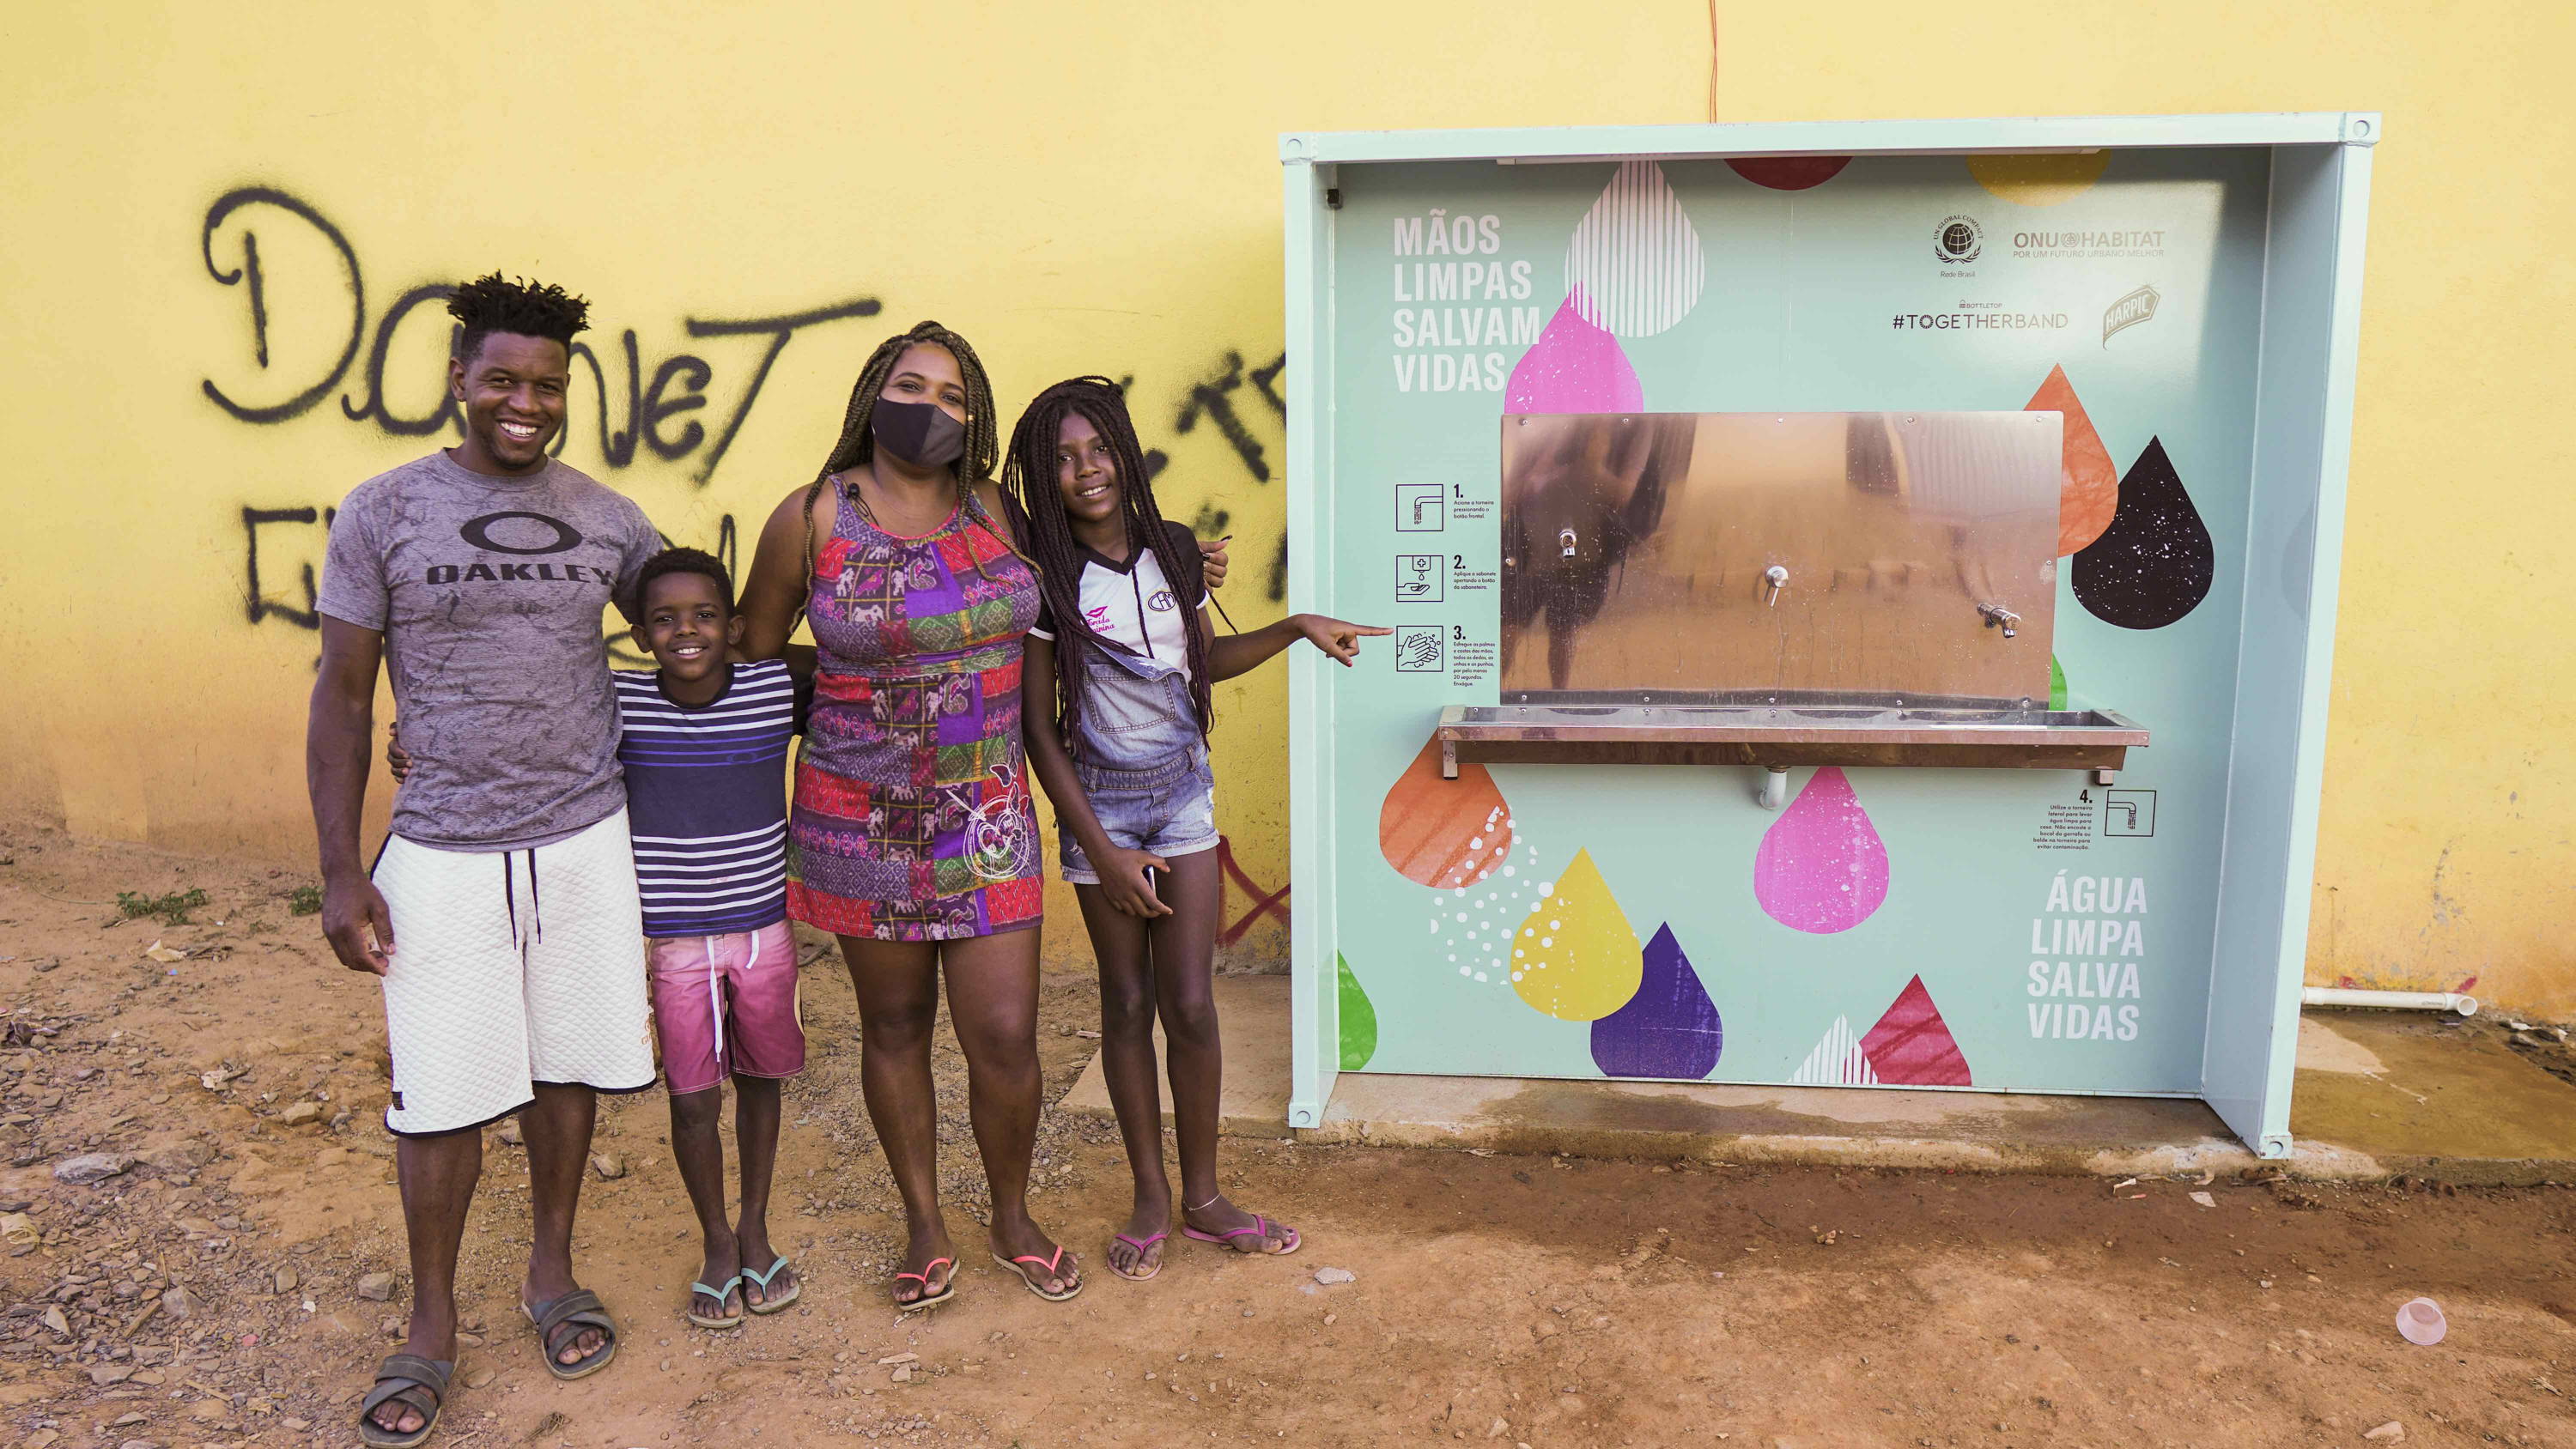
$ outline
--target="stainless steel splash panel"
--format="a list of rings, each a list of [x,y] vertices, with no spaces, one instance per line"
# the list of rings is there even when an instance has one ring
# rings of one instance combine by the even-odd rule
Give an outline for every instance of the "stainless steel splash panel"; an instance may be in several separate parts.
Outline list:
[[[2059,520],[2062,418],[2058,412],[1599,414],[1513,415],[1502,418],[1501,698],[1505,703],[1714,701],[2043,703],[2048,699]]]

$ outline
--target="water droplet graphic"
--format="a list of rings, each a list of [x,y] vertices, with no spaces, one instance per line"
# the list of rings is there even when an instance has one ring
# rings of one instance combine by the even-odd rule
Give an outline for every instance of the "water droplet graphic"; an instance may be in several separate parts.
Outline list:
[[[1913,978],[1859,1044],[1880,1083],[1892,1085],[1937,1086],[1972,1086],[1971,1070],[1918,974]]]
[[[1592,1023],[1590,1050],[1596,1064],[1606,1076],[1701,1080],[1716,1066],[1722,1052],[1722,1025],[1718,1011],[1667,923],[1643,949],[1641,982],[1634,997],[1616,1011]]]
[[[1877,1078],[1857,1039],[1852,1034],[1847,1018],[1839,1016],[1789,1079],[1793,1084],[1858,1086],[1875,1085]]]
[[[1776,190],[1795,191],[1812,188],[1838,175],[1854,159],[1848,156],[1792,156],[1788,157],[1730,158],[1725,163],[1742,178],[1757,185]]]
[[[1813,934],[1832,934],[1855,927],[1879,909],[1889,887],[1890,872],[1884,844],[1840,767],[1819,768],[1761,840],[1754,861],[1754,890],[1762,909],[1779,923]]]
[[[1649,159],[1623,161],[1606,187],[1576,226],[1568,244],[1565,277],[1570,301],[1582,320],[1619,337],[1646,337],[1666,331],[1684,318],[1700,300],[1706,281],[1706,260],[1700,239],[1660,166]]]
[[[1378,1023],[1373,1005],[1341,954],[1336,952],[1338,998],[1338,1063],[1341,1070],[1359,1071],[1372,1059],[1378,1043]]]
[[[2190,614],[2209,593],[2214,577],[2214,549],[2210,535],[2159,440],[2153,438],[2120,482],[2117,514],[2107,529],[2074,558],[2072,584],[2078,601],[2097,618],[2124,629],[2149,630],[2168,626]]]
[[[2056,551],[2059,556],[2074,554],[2095,540],[2112,523],[2118,504],[2120,483],[2117,468],[2061,366],[2054,366],[2023,410],[2062,413],[2060,532]]]
[[[1613,335],[1578,316],[1575,300],[1569,296],[1513,370],[1506,387],[1506,414],[1633,412],[1643,409],[1642,387],[1631,363]],[[1460,766],[1462,781],[1468,767]]]
[[[1462,763],[1457,780],[1442,779],[1437,741],[1428,741],[1383,798],[1379,827],[1381,853],[1394,870],[1420,885],[1451,889],[1461,895],[1480,867],[1478,855],[1488,840],[1511,844],[1508,807],[1485,766]]]
[[[1543,978],[1534,973],[1518,984],[1519,994],[1533,1009],[1565,1021],[1594,1021],[1618,1009],[1636,995],[1642,972],[1641,948],[1624,914],[1586,850],[1578,852],[1562,874],[1554,904],[1544,909],[1564,919],[1564,930],[1532,960]]]
[[[2113,154],[2108,149],[2084,153],[2011,154],[2007,153],[1974,155],[1964,158],[1972,175],[1988,192],[2000,198],[2026,206],[2047,207],[2069,201],[2091,189],[2104,172]]]

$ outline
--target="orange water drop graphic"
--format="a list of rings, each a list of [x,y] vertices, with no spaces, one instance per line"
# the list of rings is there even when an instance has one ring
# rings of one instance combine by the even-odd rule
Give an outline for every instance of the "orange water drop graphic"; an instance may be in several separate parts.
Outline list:
[[[1643,947],[1587,851],[1579,851],[1556,882],[1541,884],[1541,899],[1513,936],[1509,964],[1515,989],[1530,1007],[1560,1020],[1590,1022],[1615,1012],[1636,996],[1643,976]]]
[[[1442,778],[1438,741],[1428,742],[1383,798],[1379,828],[1381,852],[1389,865],[1408,879],[1437,889],[1453,889],[1478,882],[1507,862],[1515,838],[1509,806],[1483,765],[1461,763],[1457,780]]]
[[[2024,408],[2029,411],[2060,411],[2063,415],[2060,533],[2056,552],[2060,556],[2073,554],[2092,542],[2113,522],[2118,502],[2119,472],[2061,367],[2055,366]]]

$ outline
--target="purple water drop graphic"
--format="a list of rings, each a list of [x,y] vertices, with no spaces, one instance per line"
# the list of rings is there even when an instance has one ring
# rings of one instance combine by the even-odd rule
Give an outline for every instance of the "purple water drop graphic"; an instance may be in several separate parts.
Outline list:
[[[2191,613],[2208,594],[2214,578],[2214,548],[2210,534],[2158,438],[2153,438],[2120,481],[2117,510],[2106,530],[2074,556],[2072,582],[2076,597],[2093,616],[2116,626],[2140,631],[2168,627]]]
[[[1715,1006],[1667,924],[1662,926],[1644,949],[1642,979],[1636,994],[1620,1009],[1592,1023],[1589,1049],[1599,1070],[1611,1077],[1701,1080],[1716,1066],[1723,1049],[1722,1021]]]
[[[1763,837],[1754,860],[1754,890],[1761,908],[1779,923],[1813,934],[1832,934],[1853,928],[1873,914],[1885,900],[1890,877],[1886,848],[1840,767],[1820,767]]]
[[[1632,412],[1643,410],[1642,385],[1615,336],[1581,317],[1575,296],[1569,295],[1537,340],[1516,365],[1507,383],[1505,414]]]

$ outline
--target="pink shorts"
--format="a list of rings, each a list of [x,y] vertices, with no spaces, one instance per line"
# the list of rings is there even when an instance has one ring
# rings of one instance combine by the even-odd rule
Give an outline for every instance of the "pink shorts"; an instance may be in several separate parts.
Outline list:
[[[771,1078],[793,1077],[803,1069],[805,1052],[795,946],[788,923],[780,921],[755,932],[653,939],[647,943],[653,1019],[668,1091],[679,1096],[715,1087],[725,1074]]]

